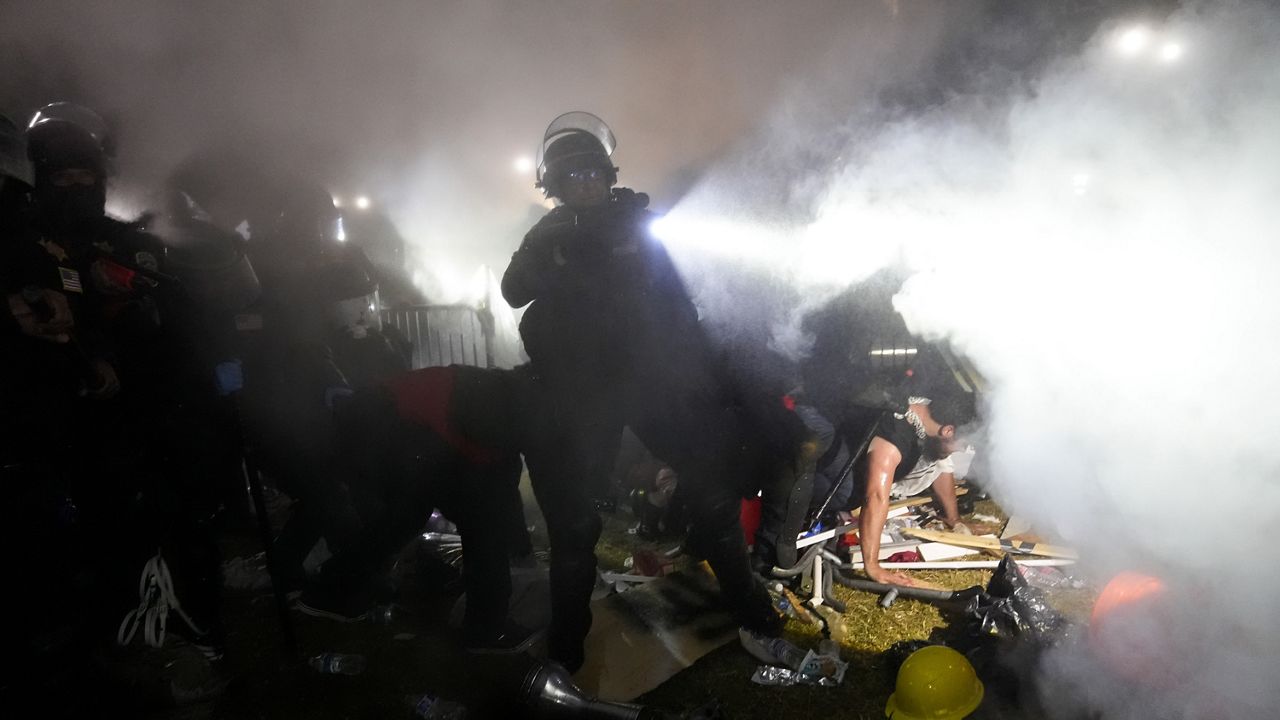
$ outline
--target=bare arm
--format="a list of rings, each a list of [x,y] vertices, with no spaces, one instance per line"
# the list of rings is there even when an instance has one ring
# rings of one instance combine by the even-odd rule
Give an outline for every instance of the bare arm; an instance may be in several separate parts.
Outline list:
[[[943,521],[950,529],[960,523],[955,485],[954,473],[946,472],[940,474],[932,484],[932,493],[943,509]]]
[[[901,454],[893,444],[880,437],[874,437],[869,445],[865,496],[859,519],[859,535],[865,571],[870,578],[877,582],[910,586],[915,583],[904,574],[888,572],[879,566],[880,538],[884,528],[888,513],[889,495],[896,469],[901,460]]]

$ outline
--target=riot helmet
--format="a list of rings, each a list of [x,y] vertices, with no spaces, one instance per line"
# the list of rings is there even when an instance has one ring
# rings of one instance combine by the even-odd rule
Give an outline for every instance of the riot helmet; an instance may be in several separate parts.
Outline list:
[[[362,250],[353,246],[344,246],[326,255],[314,268],[310,280],[322,295],[319,299],[325,309],[326,319],[329,331],[341,333],[352,339],[363,339],[372,331],[381,331],[381,309],[376,271]]]
[[[333,249],[337,244],[345,241],[342,216],[331,194],[320,186],[304,184],[288,185],[281,189],[278,209],[258,234],[267,237],[280,238],[321,253]]]
[[[302,263],[310,263],[338,251],[345,240],[342,216],[329,192],[318,186],[300,181],[296,184],[284,183],[275,189],[273,208],[262,219],[250,221],[251,229],[250,253],[256,263],[263,269],[272,272]]]
[[[170,190],[166,211],[157,228],[167,247],[167,267],[183,284],[192,297],[212,311],[240,312],[257,300],[261,291],[259,280],[245,252],[247,243],[234,231],[218,226],[204,209],[188,194],[179,190]]]
[[[610,187],[617,182],[617,168],[612,164],[611,156],[616,146],[616,140],[611,130],[603,120],[590,112],[574,111],[561,115],[552,121],[545,131],[543,141],[538,154],[536,187],[541,188],[550,197],[561,197],[563,182],[570,173],[582,171],[597,171],[603,173],[603,178]]]
[[[70,102],[56,102],[45,106],[35,113],[28,124],[26,135],[28,153],[38,175],[43,168],[57,169],[82,168],[94,171],[105,178],[111,171],[111,164],[115,157],[115,141],[102,117],[88,108]]]
[[[45,106],[33,116],[26,131],[27,153],[33,165],[36,206],[42,221],[52,230],[72,230],[84,223],[100,219],[105,215],[106,181],[114,154],[114,143],[102,118],[91,110],[72,103],[60,102]]]

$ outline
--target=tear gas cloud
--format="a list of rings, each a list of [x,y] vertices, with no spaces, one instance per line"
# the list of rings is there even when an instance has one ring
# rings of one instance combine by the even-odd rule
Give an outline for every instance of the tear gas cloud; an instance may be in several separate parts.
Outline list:
[[[1280,424],[1280,379],[1271,367],[1280,352],[1280,245],[1280,131],[1280,10],[1263,2],[1191,5],[1138,31],[1120,22],[1105,24],[1081,50],[1048,62],[1025,91],[957,96],[919,112],[844,132],[843,161],[833,171],[797,179],[814,201],[805,220],[765,225],[723,212],[733,185],[701,185],[657,227],[684,264],[711,314],[732,312],[707,270],[721,253],[745,255],[780,271],[798,304],[775,317],[793,317],[890,261],[900,259],[915,272],[894,301],[913,331],[964,352],[990,381],[984,407],[988,485],[1006,507],[1081,550],[1084,571],[1100,579],[1125,568],[1163,577],[1176,601],[1165,622],[1133,627],[1132,647],[1160,648],[1136,657],[1173,677],[1155,692],[1133,692],[1070,650],[1045,660],[1046,686],[1061,692],[1047,704],[1066,718],[1079,709],[1068,697],[1112,717],[1260,717],[1280,707],[1275,658],[1280,639],[1274,608],[1280,581],[1270,569],[1269,537],[1280,518],[1280,449],[1270,435]],[[794,327],[781,322],[774,333],[777,346],[796,348]]]
[[[120,140],[120,172],[112,189],[113,208],[129,214],[149,208],[146,190],[157,187],[177,163],[193,152],[234,153],[325,186],[353,214],[356,195],[369,196],[370,211],[388,213],[411,246],[420,278],[436,301],[460,300],[479,291],[471,276],[481,263],[500,273],[525,230],[546,210],[530,169],[517,170],[517,159],[533,157],[546,124],[565,110],[587,109],[605,118],[619,135],[623,183],[650,190],[659,207],[673,201],[711,159],[723,155],[787,86],[816,67],[836,67],[822,58],[834,48],[888,43],[876,33],[891,22],[890,5],[883,0],[816,0],[791,7],[769,2],[603,3],[589,0],[525,3],[491,0],[449,4],[391,0],[366,7],[355,3],[284,0],[268,3],[181,4],[136,0],[97,4],[53,1],[8,4],[0,12],[0,111],[24,117],[45,102],[68,99],[95,108],[114,124]],[[913,33],[925,39],[955,12],[902,12],[922,21]],[[883,71],[869,64],[863,74]]]
[[[987,377],[987,478],[1002,503],[1080,548],[1092,575],[1130,567],[1163,576],[1175,589],[1177,622],[1159,630],[1196,661],[1195,679],[1164,695],[1169,708],[1215,707],[1206,717],[1231,717],[1236,702],[1273,712],[1280,684],[1265,676],[1280,642],[1273,611],[1280,582],[1265,566],[1266,531],[1277,524],[1279,452],[1268,436],[1280,423],[1280,380],[1268,367],[1280,348],[1276,234],[1280,177],[1280,18],[1263,2],[1195,5],[1134,32],[1128,23],[1103,27],[1090,41],[1024,75],[994,70],[961,87],[923,88],[927,101],[889,103],[885,92],[910,86],[957,34],[979,35],[990,44],[1039,41],[1052,52],[1068,28],[1017,25],[1049,7],[1109,8],[1117,3],[847,2],[604,3],[568,0],[551,4],[480,1],[462,4],[281,2],[267,4],[9,3],[0,18],[0,112],[23,113],[56,98],[82,102],[103,112],[120,129],[121,173],[113,193],[143,207],[132,188],[152,185],[190,152],[221,143],[313,179],[348,201],[366,193],[420,252],[421,273],[444,267],[459,296],[489,285],[478,263],[499,269],[543,207],[518,159],[533,154],[545,123],[566,109],[598,112],[617,132],[623,183],[653,193],[660,208],[684,196],[657,228],[690,278],[706,317],[717,324],[770,331],[775,347],[799,354],[805,339],[792,321],[846,285],[899,258],[917,271],[896,301],[914,330],[965,352]],[[1124,717],[1153,717],[1149,696],[1114,691],[1073,654],[1046,661],[1053,685]]]

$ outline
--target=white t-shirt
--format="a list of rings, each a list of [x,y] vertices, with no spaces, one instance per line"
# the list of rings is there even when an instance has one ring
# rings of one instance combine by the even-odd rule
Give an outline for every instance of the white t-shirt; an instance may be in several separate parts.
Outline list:
[[[917,495],[929,489],[941,474],[952,473],[957,480],[964,477],[973,459],[974,450],[971,446],[964,450],[958,451],[945,458],[930,461],[921,455],[912,470],[903,477],[893,483],[890,494],[893,499],[901,499]]]

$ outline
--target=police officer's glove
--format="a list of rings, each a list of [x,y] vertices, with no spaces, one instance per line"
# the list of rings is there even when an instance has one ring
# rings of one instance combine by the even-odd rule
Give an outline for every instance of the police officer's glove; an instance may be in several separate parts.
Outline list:
[[[526,235],[522,244],[525,247],[537,250],[546,250],[560,242],[565,238],[576,233],[576,227],[571,218],[563,222],[540,223],[530,230]]]
[[[638,192],[630,188],[621,187],[619,188],[613,188],[611,192],[614,202],[616,202],[638,210],[646,208],[649,204],[650,200],[648,193]]]
[[[215,385],[219,395],[224,397],[243,389],[244,379],[242,361],[235,359],[219,363],[214,367]]]
[[[16,321],[22,333],[31,337],[57,343],[67,343],[71,340],[70,332],[74,326],[74,320],[66,296],[57,291],[45,288],[32,287],[26,289],[21,293],[7,295],[7,304],[9,311]]]

